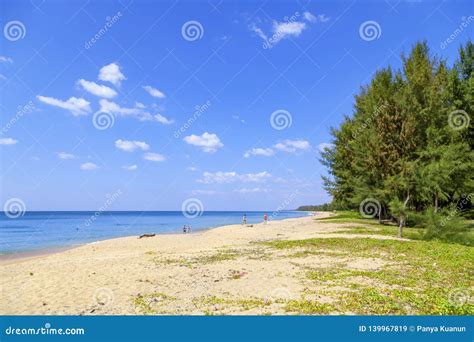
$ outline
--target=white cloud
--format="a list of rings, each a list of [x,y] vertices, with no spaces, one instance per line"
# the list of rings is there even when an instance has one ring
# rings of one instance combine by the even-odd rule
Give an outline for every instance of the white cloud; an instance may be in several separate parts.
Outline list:
[[[286,38],[293,36],[297,37],[307,28],[306,23],[297,21],[291,22],[276,22],[276,20],[273,24],[273,32],[275,39],[274,43]]]
[[[81,171],[82,170],[88,171],[97,169],[99,167],[95,164],[90,162],[85,163],[81,164],[80,169],[81,167]]]
[[[216,152],[218,148],[222,148],[224,146],[217,135],[206,132],[201,135],[202,136],[192,135],[188,136],[183,139],[187,143],[196,146],[201,147],[203,151],[208,153],[212,153]]]
[[[136,165],[124,165],[126,166],[122,166],[122,169],[129,171],[134,171],[138,169],[138,166]]]
[[[89,81],[82,79],[80,79],[77,83],[85,90],[90,93],[96,96],[104,98],[112,98],[116,96],[117,92],[111,88],[104,85],[100,85],[94,82]]]
[[[312,147],[311,146],[308,141],[302,140],[285,140],[281,142],[274,145],[274,148],[284,152],[292,153],[300,151],[308,150]]]
[[[167,118],[160,114],[155,114],[157,115],[154,115],[155,120],[159,122],[159,123],[166,124],[170,124],[174,123],[174,120],[171,120]]]
[[[17,143],[18,143],[18,141],[14,139],[10,138],[0,138],[0,145],[13,145]]]
[[[197,168],[195,167],[187,167],[186,170],[193,172],[197,171]]]
[[[220,183],[220,184],[224,183],[245,182],[253,182],[257,183],[266,181],[272,177],[272,175],[266,171],[255,173],[239,174],[235,172],[219,172],[221,171],[213,173],[209,172],[204,172],[202,178],[197,180],[198,182],[206,184],[216,183]]]
[[[73,154],[65,152],[60,152],[57,154],[59,159],[65,160],[69,159],[73,159],[76,157]]]
[[[4,56],[0,56],[0,63],[13,63],[13,60],[11,58]]]
[[[119,86],[122,80],[125,80],[126,78],[122,73],[119,66],[115,63],[111,63],[111,64],[105,66],[100,69],[99,76],[98,75],[99,80],[110,82],[116,86]]]
[[[317,21],[317,17],[315,16],[311,13],[307,11],[303,13],[303,15],[304,19],[308,21],[313,23]]]
[[[150,161],[156,162],[160,162],[165,160],[165,158],[163,155],[156,153],[149,152],[144,155],[144,159]]]
[[[333,147],[333,144],[329,143],[322,143],[318,145],[318,150],[321,152],[325,152],[326,149],[329,149]]]
[[[46,104],[68,110],[75,116],[83,115],[87,115],[91,111],[90,102],[89,102],[82,98],[71,97],[66,101],[60,100],[55,98],[38,95],[37,98],[40,101]]]
[[[142,141],[129,141],[119,139],[115,141],[115,146],[120,149],[127,152],[132,152],[138,149],[145,151],[149,149],[149,145],[146,143]]]
[[[145,109],[145,105],[144,104],[139,102],[135,102],[135,107],[141,109]]]
[[[135,107],[130,108],[120,107],[117,103],[104,99],[99,100],[100,107],[100,111],[126,117],[127,116],[133,117],[141,121],[156,121],[163,124],[170,124],[174,122],[174,120],[166,118],[160,114],[153,115],[143,109],[139,106],[135,105]]]
[[[159,98],[165,98],[165,94],[159,90],[148,85],[147,86],[143,86],[143,89],[151,95],[151,96]]]
[[[249,29],[258,35],[262,40],[267,41],[268,39],[267,35],[264,33],[262,29],[258,27],[255,23],[253,23],[249,25]]]
[[[321,14],[317,16],[317,20],[320,22],[324,23],[329,21],[330,19],[330,18],[323,14]]]
[[[274,155],[274,151],[270,148],[252,148],[252,149],[245,152],[244,155],[245,158],[249,158],[251,156],[270,156]]]

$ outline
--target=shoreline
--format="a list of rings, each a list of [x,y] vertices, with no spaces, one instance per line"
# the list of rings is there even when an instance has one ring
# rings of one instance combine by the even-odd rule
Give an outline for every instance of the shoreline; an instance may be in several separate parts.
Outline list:
[[[0,266],[3,265],[30,260],[55,254],[60,254],[66,251],[79,248],[81,247],[118,239],[138,237],[140,235],[125,235],[127,236],[116,237],[69,245],[48,247],[31,250],[27,250],[14,252],[8,252],[0,255]],[[240,224],[228,224],[226,225],[206,227],[190,233],[184,234],[179,232],[159,233],[155,233],[155,236],[171,236],[194,235],[208,231],[219,229],[231,226],[242,225]],[[288,218],[272,220],[271,222],[279,222],[287,220],[304,218],[305,217],[311,217],[316,216],[319,212],[300,211],[308,214],[309,215],[295,218]],[[263,222],[257,223],[250,223],[247,225],[256,225],[263,224]]]
[[[0,299],[0,314],[7,315],[147,315],[152,314],[175,315],[202,315],[211,314],[240,315],[291,314],[290,304],[313,293],[307,293],[307,286],[315,287],[313,282],[308,283],[302,276],[308,272],[308,268],[346,267],[350,270],[374,270],[384,266],[388,262],[378,257],[359,255],[355,257],[322,247],[306,255],[304,248],[280,249],[274,243],[312,239],[321,240],[339,238],[348,240],[366,238],[402,241],[394,237],[378,235],[347,233],[347,228],[354,227],[354,223],[329,222],[317,219],[334,215],[329,212],[319,212],[315,215],[291,218],[244,226],[240,224],[222,226],[189,234],[169,234],[139,239],[135,236],[121,237],[91,243],[57,253],[39,256],[27,259],[15,259],[0,263],[0,285],[2,292]],[[317,297],[323,306],[326,299]],[[313,290],[319,293],[317,285]]]

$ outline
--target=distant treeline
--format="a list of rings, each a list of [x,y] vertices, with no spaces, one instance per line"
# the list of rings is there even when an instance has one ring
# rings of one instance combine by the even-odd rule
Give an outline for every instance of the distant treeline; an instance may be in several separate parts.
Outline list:
[[[302,211],[329,211],[338,210],[330,203],[324,203],[326,204],[316,205],[311,205],[301,206],[297,208],[297,210]]]
[[[332,129],[333,144],[323,151],[321,160],[329,171],[329,177],[323,177],[325,188],[333,198],[332,205],[308,206],[300,208],[316,208],[311,210],[331,209],[338,207],[360,210],[362,215],[393,220],[398,223],[400,236],[405,225],[413,223],[428,228],[427,237],[448,239],[467,228],[458,219],[460,215],[468,213],[472,206],[472,196],[474,189],[474,157],[473,153],[474,137],[472,114],[474,110],[474,45],[470,41],[459,48],[459,56],[451,67],[442,58],[431,55],[426,42],[417,43],[408,56],[402,55],[402,68],[398,70],[387,67],[376,72],[370,83],[362,88],[355,98],[353,114],[345,117],[341,125]]]

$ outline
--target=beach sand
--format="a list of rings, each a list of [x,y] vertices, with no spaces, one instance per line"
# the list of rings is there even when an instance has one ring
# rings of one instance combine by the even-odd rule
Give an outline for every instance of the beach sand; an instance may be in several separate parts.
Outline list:
[[[317,221],[315,217],[327,217],[330,213],[319,213],[313,216],[276,221],[251,226],[232,225],[186,235],[172,234],[139,239],[135,236],[100,241],[57,253],[19,259],[0,260],[0,282],[1,286],[0,315],[93,315],[190,314],[194,315],[213,314],[292,314],[284,309],[284,304],[290,300],[301,298],[307,286],[300,276],[306,266],[321,267],[344,263],[350,268],[368,270],[382,266],[383,261],[375,258],[351,258],[346,256],[314,255],[303,258],[290,256],[288,251],[271,248],[260,242],[276,240],[294,240],[318,237],[325,238],[335,237],[358,238],[364,235],[335,233],[344,228],[345,224]],[[325,303],[325,296],[316,296],[315,300]],[[374,238],[392,238],[385,236],[370,236]]]

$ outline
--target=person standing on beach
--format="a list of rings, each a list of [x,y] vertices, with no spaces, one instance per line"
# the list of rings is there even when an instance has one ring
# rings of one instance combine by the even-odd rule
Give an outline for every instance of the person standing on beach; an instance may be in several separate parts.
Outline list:
[[[247,218],[245,213],[243,216],[242,223],[242,225],[246,225],[247,223]]]
[[[268,220],[268,216],[265,212],[264,217],[264,224],[267,224]]]

